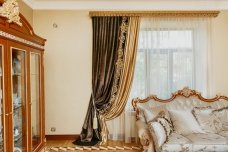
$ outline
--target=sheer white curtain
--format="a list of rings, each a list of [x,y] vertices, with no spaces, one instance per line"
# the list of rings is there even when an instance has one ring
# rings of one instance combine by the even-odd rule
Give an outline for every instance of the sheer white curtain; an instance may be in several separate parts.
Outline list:
[[[143,98],[149,95],[154,94],[161,98],[166,98],[170,97],[171,93],[186,86],[199,91],[206,97],[211,93],[211,84],[209,80],[212,66],[208,66],[209,60],[211,60],[210,53],[210,19],[206,18],[176,18],[145,18],[141,19],[136,66],[132,88],[128,103],[123,114],[115,120],[108,122],[108,124],[110,139],[117,140],[124,140],[129,142],[137,136],[135,125],[135,117],[132,108],[131,102],[132,98],[138,97]]]

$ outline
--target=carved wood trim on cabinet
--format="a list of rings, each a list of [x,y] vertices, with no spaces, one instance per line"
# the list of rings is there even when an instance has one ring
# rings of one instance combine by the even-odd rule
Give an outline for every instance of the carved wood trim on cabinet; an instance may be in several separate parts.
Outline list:
[[[8,23],[4,17],[0,17],[0,45],[4,46],[3,57],[3,65],[2,70],[3,76],[4,94],[3,98],[4,98],[3,110],[4,116],[3,115],[4,137],[4,152],[8,152],[13,151],[13,135],[14,137],[13,128],[13,112],[12,114],[13,107],[12,96],[13,90],[11,86],[13,82],[11,74],[12,74],[12,63],[11,54],[12,56],[11,48],[14,48],[25,51],[25,76],[24,74],[25,80],[25,97],[24,106],[22,114],[25,118],[24,123],[23,133],[26,137],[23,138],[23,145],[26,149],[27,152],[33,152],[31,151],[38,152],[43,148],[45,144],[45,136],[44,101],[44,70],[43,61],[44,47],[46,40],[36,35],[33,30],[31,26],[25,18],[20,14],[22,25],[21,27],[14,23]],[[39,122],[41,141],[39,145],[34,149],[31,148],[33,143],[32,139],[31,118],[31,95],[30,66],[30,53],[32,52],[38,53],[40,56],[40,61],[39,66],[40,70],[40,93],[39,104],[40,108]],[[0,0],[0,7],[2,1]]]

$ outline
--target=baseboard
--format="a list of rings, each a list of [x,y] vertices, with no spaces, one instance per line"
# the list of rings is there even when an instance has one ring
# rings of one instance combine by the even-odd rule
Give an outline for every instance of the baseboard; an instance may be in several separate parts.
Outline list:
[[[49,140],[74,140],[79,139],[80,135],[76,134],[78,135],[46,135],[46,139]]]

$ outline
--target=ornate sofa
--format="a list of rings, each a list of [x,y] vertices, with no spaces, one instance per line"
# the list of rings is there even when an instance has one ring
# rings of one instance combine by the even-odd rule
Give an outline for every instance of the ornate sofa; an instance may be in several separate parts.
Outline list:
[[[228,97],[224,96],[217,96],[211,99],[207,99],[201,96],[200,92],[186,88],[185,88],[172,94],[171,98],[166,100],[160,99],[155,96],[150,96],[145,99],[141,99],[137,98],[132,100],[132,104],[136,113],[136,122],[138,129],[138,133],[140,140],[141,144],[143,145],[144,151],[151,152],[157,151],[172,152],[186,152],[190,151],[199,152],[209,152],[213,151],[222,152],[222,151],[227,152],[228,150]]]

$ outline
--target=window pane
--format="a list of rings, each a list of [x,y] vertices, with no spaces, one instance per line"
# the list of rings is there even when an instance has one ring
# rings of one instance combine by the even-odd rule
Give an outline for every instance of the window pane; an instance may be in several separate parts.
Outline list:
[[[3,94],[3,76],[2,78],[3,74],[3,70],[2,66],[3,60],[4,59],[3,56],[3,46],[0,45],[0,151],[4,151],[4,141],[5,143],[4,138],[4,130],[3,126],[4,128],[3,113],[2,115],[3,111],[4,101],[6,99],[2,98],[4,97]]]
[[[187,86],[191,88],[193,87],[193,57],[192,50],[188,51],[178,51],[173,53],[173,82],[172,91],[175,91],[182,88]]]
[[[26,118],[26,110],[25,112],[26,106],[26,96],[25,92],[26,88],[26,73],[25,69],[26,65],[26,58],[25,60],[26,55],[24,50],[20,50],[15,48],[11,48],[12,56],[11,54],[12,60],[12,66],[11,64],[12,70],[12,87],[13,95],[12,93],[13,113],[13,127],[14,147],[14,151],[25,151],[26,147],[26,140],[27,134],[26,127],[27,129]]]
[[[31,53],[30,56],[30,73],[31,91],[31,114],[32,138],[32,149],[34,150],[38,147],[41,142],[41,137],[40,118],[40,97],[40,66],[39,68],[40,62],[40,55],[35,53]]]
[[[169,57],[167,52],[165,53],[152,53],[150,56],[150,67],[148,70],[148,71],[150,74],[149,78],[148,91],[149,89],[148,95],[152,94],[159,95],[159,97],[164,98],[166,98],[168,94],[167,90],[168,90],[169,80],[168,82],[169,77],[168,75],[169,71],[168,62],[169,61],[168,57]]]
[[[145,52],[141,51],[138,51],[137,53],[135,69],[134,75],[133,82],[129,98],[127,99],[129,100],[126,106],[126,109],[132,109],[131,102],[132,99],[137,97],[141,97],[141,98],[145,97],[145,92],[146,92],[145,88],[145,84],[146,80],[145,79],[146,75],[145,60]]]
[[[193,31],[189,29],[185,30],[167,29],[151,29],[149,30],[140,31],[139,44],[138,52],[137,57],[136,66],[132,89],[131,96],[138,97],[144,97],[149,95],[154,94],[161,98],[165,99],[170,97],[171,93],[186,86],[193,87],[193,81],[194,75],[193,66],[194,68],[193,59]]]

